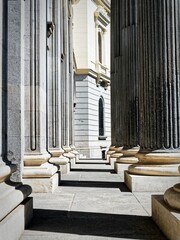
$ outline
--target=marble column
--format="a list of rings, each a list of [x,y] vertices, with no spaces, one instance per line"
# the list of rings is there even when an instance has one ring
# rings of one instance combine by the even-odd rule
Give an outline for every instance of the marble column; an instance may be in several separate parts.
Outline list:
[[[112,106],[112,119],[117,119],[116,128],[112,129],[112,134],[116,134],[116,138],[123,148],[121,151],[122,156],[118,157],[115,164],[117,172],[117,167],[125,164],[125,167],[127,170],[128,164],[135,163],[139,160],[134,156],[138,151],[138,98],[137,83],[138,85],[137,76],[137,56],[136,52],[137,44],[137,29],[136,8],[137,2],[132,0],[130,1],[124,1],[120,3],[119,1],[113,1],[112,8],[112,37],[112,52],[114,52],[112,58],[112,70],[114,71],[114,75],[112,72],[112,79],[111,83],[112,89],[112,105],[116,106],[113,110],[114,106]],[[123,167],[122,174],[124,171]]]
[[[19,239],[25,228],[31,219],[32,217],[32,198],[27,197],[31,194],[31,187],[22,184],[23,154],[24,150],[23,139],[24,133],[23,129],[24,115],[24,105],[22,100],[24,92],[24,73],[22,69],[23,67],[24,53],[23,51],[24,47],[24,41],[23,37],[24,31],[24,27],[22,19],[24,19],[24,3],[21,1],[4,1],[0,1],[0,107],[0,185],[0,238],[9,240],[14,238]]]
[[[48,151],[47,134],[47,70],[46,72],[47,64],[47,30],[48,26],[46,13],[47,9],[46,1],[40,0],[33,0],[31,1],[25,1],[25,12],[26,16],[25,23],[25,64],[24,68],[26,73],[25,78],[25,123],[25,149],[24,160],[23,181],[31,185],[34,192],[52,192],[58,185],[58,180],[57,167],[47,162],[51,156]]]
[[[137,5],[138,19],[138,67],[139,71],[138,75],[139,83],[140,127],[140,152],[136,155],[139,159],[139,164],[129,167],[129,173],[141,175],[164,176],[178,176],[174,178],[175,183],[180,180],[178,168],[180,161],[180,123],[179,119],[180,113],[180,109],[179,105],[180,99],[179,76],[180,67],[179,62],[180,57],[179,50],[179,2],[174,0],[164,1],[148,1],[140,0]],[[162,191],[164,181],[167,188],[167,183],[171,180],[170,185],[173,178],[164,177],[166,178],[158,178],[162,183]],[[155,185],[158,185],[155,180]],[[151,186],[154,184],[151,181]],[[146,184],[148,189],[149,184]]]

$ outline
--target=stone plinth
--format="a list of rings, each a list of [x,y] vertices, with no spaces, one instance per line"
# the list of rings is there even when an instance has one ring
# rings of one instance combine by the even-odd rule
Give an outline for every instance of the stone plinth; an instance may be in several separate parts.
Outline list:
[[[134,147],[134,148],[123,150],[122,151],[123,156],[117,159],[114,165],[114,166],[116,173],[120,174],[123,179],[124,179],[124,171],[129,169],[127,168],[132,164],[138,163],[138,161],[139,161],[137,157],[135,157],[136,153],[139,151],[139,147]]]
[[[34,193],[35,192],[45,193],[48,192],[52,192],[58,187],[59,183],[59,174],[57,173],[58,169],[57,166],[53,165],[49,163],[45,163],[40,166],[24,167],[23,174],[23,182],[31,186]]]
[[[67,158],[68,158],[70,163],[70,167],[74,166],[76,162],[76,155],[74,153],[70,152],[66,152],[62,155]]]
[[[128,167],[132,164],[126,164],[128,163],[122,164],[124,163],[117,163],[117,161],[113,164],[115,164],[114,167],[116,169],[114,169],[116,173],[120,175],[124,182],[124,172],[128,170]]]
[[[167,189],[176,184],[180,182],[180,176],[155,176],[139,175],[135,175],[131,174],[127,171],[125,171],[125,183],[129,189],[133,192],[163,192]]]
[[[119,152],[114,152],[116,153],[111,154],[109,158],[109,162],[112,167],[114,168],[114,164],[118,158],[121,158],[119,157],[123,156],[123,154]]]
[[[14,239],[19,239],[25,228],[31,220],[32,216],[33,207],[32,206],[32,198],[28,198],[32,191],[31,187],[26,185],[22,185],[22,183],[15,183],[10,181],[9,179],[11,172],[12,174],[13,165],[11,169],[10,166],[6,166],[5,164],[1,163],[0,166],[0,180],[1,178],[0,185],[0,240],[4,240],[5,239],[9,240]]]
[[[3,239],[9,240],[16,239],[20,239],[21,236],[24,231],[26,226],[28,225],[31,220],[33,216],[33,207],[32,198],[27,198],[26,201],[23,202],[14,209],[4,218],[0,221],[0,240],[5,240]]]
[[[31,186],[33,190],[34,193],[53,193],[55,190],[59,185],[60,180],[59,177],[59,173],[57,173],[52,176],[48,178],[43,177],[35,178],[25,178],[24,177],[23,182]]]
[[[180,240],[180,212],[173,209],[166,204],[163,198],[163,195],[158,195],[160,196],[152,196],[152,217],[155,222],[159,227],[164,234],[171,240]]]

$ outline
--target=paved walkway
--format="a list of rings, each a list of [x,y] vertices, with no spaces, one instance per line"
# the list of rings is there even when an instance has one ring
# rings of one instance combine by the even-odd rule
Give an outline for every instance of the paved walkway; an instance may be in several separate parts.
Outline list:
[[[150,216],[151,214],[151,198],[149,193],[131,193],[127,188],[118,175],[114,173],[110,165],[104,160],[80,160],[68,175],[62,177],[62,185],[52,194],[33,194],[34,200],[34,218],[32,223],[22,236],[21,240],[49,240],[53,239],[70,240],[102,240],[119,239],[134,240],[141,239],[148,240],[152,239],[157,240],[164,240],[166,239],[154,223]]]

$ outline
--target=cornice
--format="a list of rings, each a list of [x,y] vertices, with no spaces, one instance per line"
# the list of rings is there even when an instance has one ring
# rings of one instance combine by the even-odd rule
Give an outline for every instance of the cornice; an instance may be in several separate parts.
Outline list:
[[[100,85],[106,89],[110,84],[110,77],[107,76],[107,75],[100,73],[97,72],[91,69],[87,68],[85,69],[77,69],[75,73],[77,75],[87,75],[95,79],[96,81],[96,85],[99,86],[100,86]]]
[[[107,11],[108,15],[110,15],[111,9],[111,4],[109,0],[95,0],[96,4],[101,6]]]

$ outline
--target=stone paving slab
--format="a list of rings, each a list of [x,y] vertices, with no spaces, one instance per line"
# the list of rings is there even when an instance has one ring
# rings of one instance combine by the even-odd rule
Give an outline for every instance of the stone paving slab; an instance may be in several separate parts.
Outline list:
[[[48,240],[53,239],[72,240],[98,240],[123,239],[134,240],[138,239],[151,240],[164,240],[166,239],[150,217],[151,211],[151,193],[131,193],[122,181],[119,175],[114,174],[110,165],[102,164],[93,164],[93,160],[89,160],[89,164],[80,163],[75,166],[70,174],[62,176],[61,186],[52,194],[33,194],[34,200],[34,217],[32,223],[22,236],[21,240]]]

